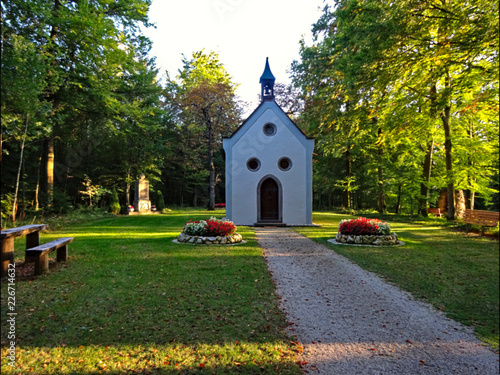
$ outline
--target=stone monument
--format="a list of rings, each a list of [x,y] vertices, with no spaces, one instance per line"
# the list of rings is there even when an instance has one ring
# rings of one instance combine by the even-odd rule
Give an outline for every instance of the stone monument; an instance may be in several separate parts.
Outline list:
[[[145,175],[141,174],[139,179],[135,183],[135,195],[133,204],[134,208],[137,213],[151,213],[151,202],[149,199],[149,181],[145,179]]]

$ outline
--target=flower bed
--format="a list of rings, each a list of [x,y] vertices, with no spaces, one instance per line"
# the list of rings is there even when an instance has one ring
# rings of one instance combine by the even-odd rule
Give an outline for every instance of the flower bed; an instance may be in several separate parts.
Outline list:
[[[186,235],[195,236],[231,236],[236,232],[236,228],[235,224],[231,221],[218,219],[214,217],[212,217],[208,220],[190,221],[184,225],[183,231]]]
[[[376,219],[369,219],[361,217],[356,219],[346,220],[342,220],[339,225],[339,230],[335,238],[336,242],[343,243],[374,245],[396,245],[400,243],[396,233],[392,233],[389,224]]]
[[[234,223],[230,221],[217,219],[213,217],[208,220],[192,221],[185,224],[183,230],[178,237],[178,242],[183,243],[210,244],[228,244],[237,243],[242,241],[242,236],[236,232],[236,227]]]

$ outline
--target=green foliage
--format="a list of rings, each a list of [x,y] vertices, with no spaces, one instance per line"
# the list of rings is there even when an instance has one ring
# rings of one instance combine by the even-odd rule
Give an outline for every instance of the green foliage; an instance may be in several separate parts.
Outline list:
[[[173,154],[169,164],[166,168],[165,175],[175,175],[167,188],[169,192],[175,193],[179,189],[179,202],[183,205],[183,196],[187,192],[194,196],[193,205],[197,206],[197,197],[200,191],[209,191],[209,207],[214,210],[215,198],[215,186],[219,176],[224,176],[224,166],[222,158],[218,158],[222,142],[222,137],[230,135],[236,128],[240,122],[240,115],[241,109],[236,99],[235,92],[236,86],[220,61],[218,55],[214,52],[199,51],[194,53],[191,59],[183,58],[184,67],[180,72],[176,81],[168,80],[166,92],[167,104],[175,114],[174,118],[175,126],[172,130],[170,144]]]
[[[392,205],[395,197],[398,211],[413,201],[422,206],[432,196],[429,189],[463,189],[484,197],[498,193],[491,189],[491,180],[498,172],[498,38],[490,25],[498,25],[498,4],[490,0],[468,3],[448,1],[441,6],[414,0],[399,1],[394,3],[371,0],[345,0],[336,2],[336,7],[325,6],[323,15],[313,27],[315,42],[310,47],[301,42],[301,60],[293,63],[294,82],[302,91],[306,106],[300,122],[308,125],[306,131],[317,139],[317,162],[315,166],[315,181],[319,181],[316,202],[337,200],[340,195],[344,207],[376,207],[382,211],[384,202]]]
[[[64,191],[76,204],[81,181],[87,176],[104,189],[117,188],[120,193],[127,190],[127,186],[141,172],[147,173],[151,180],[159,179],[164,158],[169,153],[165,146],[169,117],[161,107],[162,88],[157,81],[157,70],[149,53],[152,43],[140,33],[139,25],[149,26],[147,15],[150,0],[137,0],[112,2],[100,0],[91,2],[29,1],[14,0],[2,3],[2,69],[1,92],[2,138],[2,192],[15,191],[10,183],[19,163],[18,141],[26,134],[25,160],[22,181],[25,187],[22,205],[30,206],[45,191],[48,203],[54,199],[52,191]],[[48,143],[53,143],[55,162],[53,167],[48,164]],[[50,187],[48,171],[53,168],[55,190]]]
[[[217,53],[213,51],[206,53],[204,50],[193,52],[191,59],[183,55],[183,68],[179,73],[178,78],[180,82],[180,86],[181,90],[189,90],[197,86],[201,83],[207,81],[214,83],[229,85],[234,89],[236,88],[235,84],[232,82],[232,78],[226,70],[224,66],[220,61]]]
[[[79,192],[82,194],[88,196],[89,202],[89,206],[92,207],[93,203],[97,205],[99,201],[105,194],[109,194],[111,192],[99,185],[92,185],[92,181],[89,177],[85,175],[84,182],[82,183],[85,189]],[[84,196],[81,198],[85,200]]]
[[[158,190],[156,193],[156,198],[155,202],[157,210],[157,211],[162,212],[165,208],[165,203],[163,194],[161,190]]]
[[[2,194],[1,197],[1,213],[0,211],[1,217],[1,223],[0,228],[4,229],[7,219],[9,218],[12,211],[13,198],[13,194]]]
[[[48,213],[59,214],[63,214],[61,215],[67,214],[72,211],[73,207],[70,197],[66,194],[62,192],[56,191],[54,193],[52,205],[46,210]]]
[[[118,194],[115,188],[111,191],[110,202],[110,211],[111,213],[116,215],[116,214],[120,213],[121,207],[119,201]]]

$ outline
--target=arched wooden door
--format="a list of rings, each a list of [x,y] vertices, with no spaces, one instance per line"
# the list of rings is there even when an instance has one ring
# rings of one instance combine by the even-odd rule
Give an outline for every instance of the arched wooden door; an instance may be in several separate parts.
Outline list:
[[[264,222],[280,222],[280,189],[278,183],[272,178],[266,178],[260,186],[260,220]]]

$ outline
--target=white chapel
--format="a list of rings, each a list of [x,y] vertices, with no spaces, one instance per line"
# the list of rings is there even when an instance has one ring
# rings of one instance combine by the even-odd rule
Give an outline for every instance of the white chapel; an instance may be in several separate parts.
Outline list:
[[[261,103],[241,126],[228,138],[223,139],[223,146],[226,157],[226,218],[238,225],[282,225],[295,226],[312,224],[312,155],[314,147],[314,139],[308,138],[275,102],[274,89],[275,78],[271,71],[267,58],[265,68],[260,80],[261,88]]]

